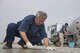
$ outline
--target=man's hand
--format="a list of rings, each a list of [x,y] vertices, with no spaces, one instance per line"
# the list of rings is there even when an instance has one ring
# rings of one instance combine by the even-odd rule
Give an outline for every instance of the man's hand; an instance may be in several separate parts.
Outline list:
[[[51,50],[55,51],[57,49],[50,47],[46,47],[47,50]]]
[[[32,48],[33,46],[29,41],[27,42],[26,43],[27,48]]]

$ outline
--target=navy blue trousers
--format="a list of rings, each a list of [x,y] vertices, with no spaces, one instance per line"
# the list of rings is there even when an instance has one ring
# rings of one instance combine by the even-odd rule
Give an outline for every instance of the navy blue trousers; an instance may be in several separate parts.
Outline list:
[[[6,30],[6,36],[4,40],[4,42],[12,42],[16,39],[14,38],[17,37],[21,38],[21,37],[18,30],[18,26],[14,23],[10,23],[9,25],[8,23],[8,26]]]

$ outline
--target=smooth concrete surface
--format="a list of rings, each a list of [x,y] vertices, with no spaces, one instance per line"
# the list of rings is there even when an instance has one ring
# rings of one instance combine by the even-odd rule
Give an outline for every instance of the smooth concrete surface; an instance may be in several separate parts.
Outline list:
[[[0,44],[0,53],[80,53],[80,48],[74,48],[62,47],[58,47],[50,46],[57,49],[55,50],[57,51],[47,50],[46,50],[44,46],[34,46],[33,48],[29,49],[22,49],[19,45],[15,44],[13,44],[13,48],[11,49],[2,49],[2,48],[4,44]]]

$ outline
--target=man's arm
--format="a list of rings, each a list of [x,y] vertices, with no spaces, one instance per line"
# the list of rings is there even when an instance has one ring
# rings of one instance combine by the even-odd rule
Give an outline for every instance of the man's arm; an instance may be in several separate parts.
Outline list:
[[[26,34],[28,30],[30,23],[32,20],[33,19],[28,19],[32,16],[30,15],[28,16],[26,16],[23,20],[19,27],[18,28],[20,34],[22,38],[25,42],[28,42],[29,41]]]
[[[45,30],[45,26],[44,23],[41,27],[39,32],[40,32],[41,37],[43,41],[43,45],[46,47],[48,47],[49,43],[48,45],[48,41],[47,34]]]
[[[27,42],[29,41],[25,32],[19,31],[20,34],[24,41]]]
[[[22,38],[26,43],[27,48],[28,47],[31,47],[32,45],[28,39],[27,35],[28,36],[27,34],[26,34],[29,28],[30,24],[30,22],[31,24],[34,16],[32,15],[28,15],[30,16],[26,16],[23,20],[18,29],[20,34]]]
[[[51,47],[49,47],[49,43],[48,38],[44,38],[43,40],[44,44],[42,45],[44,45],[46,49],[51,50],[57,50],[55,48]]]
[[[43,25],[40,30],[39,32],[40,32],[43,42],[43,46],[44,45],[46,49],[51,50],[55,49],[51,47],[49,47],[49,43],[46,31],[45,30],[45,26]]]
[[[49,38],[44,38],[43,40],[44,44],[42,44],[46,47],[48,47],[49,44],[48,39]]]
[[[30,48],[34,47],[33,46],[28,39],[26,33],[21,31],[19,31],[22,38],[25,42],[27,47]]]

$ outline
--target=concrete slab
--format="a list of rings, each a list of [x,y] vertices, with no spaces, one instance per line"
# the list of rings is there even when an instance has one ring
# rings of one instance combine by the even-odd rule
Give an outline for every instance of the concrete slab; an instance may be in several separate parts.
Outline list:
[[[2,49],[2,46],[5,44],[1,44],[0,47],[0,53],[80,53],[80,49],[78,48],[74,48],[62,47],[56,47],[50,46],[57,49],[57,51],[47,50],[46,50],[44,46],[34,46],[34,48],[30,49],[22,49],[19,45],[15,44],[13,44],[13,48],[11,49]]]

